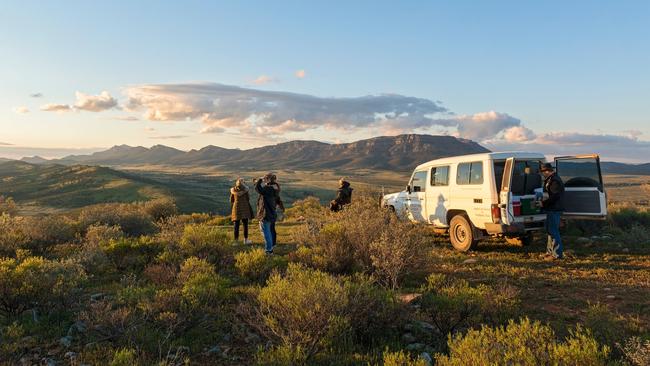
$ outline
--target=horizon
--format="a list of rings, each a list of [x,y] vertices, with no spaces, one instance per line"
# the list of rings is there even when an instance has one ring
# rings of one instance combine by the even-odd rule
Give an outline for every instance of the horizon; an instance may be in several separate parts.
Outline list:
[[[9,1],[0,6],[0,45],[6,52],[0,63],[0,156],[60,156],[92,153],[116,145],[152,146],[159,143],[185,151],[209,145],[246,149],[299,139],[343,143],[403,133],[446,135],[470,139],[491,150],[529,150],[551,155],[599,153],[604,160],[643,164],[650,155],[650,125],[646,105],[650,95],[650,46],[645,38],[650,22],[650,3],[642,1],[595,4],[589,1],[524,4],[514,1],[475,3],[374,2],[313,4],[277,3],[196,3],[120,2],[101,4],[73,1],[62,5],[29,1]]]

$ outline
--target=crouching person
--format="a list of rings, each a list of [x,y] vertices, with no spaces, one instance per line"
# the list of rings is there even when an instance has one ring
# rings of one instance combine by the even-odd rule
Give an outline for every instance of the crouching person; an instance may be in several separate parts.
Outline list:
[[[276,212],[277,194],[275,188],[269,184],[273,175],[270,173],[259,179],[255,184],[255,190],[259,195],[257,203],[257,218],[259,221],[260,228],[264,237],[266,253],[271,255],[273,252],[273,245],[272,224],[274,224],[276,220]]]
[[[339,211],[346,205],[350,204],[352,199],[352,192],[354,190],[350,187],[350,183],[343,178],[339,179],[339,187],[337,190],[337,195],[335,199],[330,202],[330,211]]]

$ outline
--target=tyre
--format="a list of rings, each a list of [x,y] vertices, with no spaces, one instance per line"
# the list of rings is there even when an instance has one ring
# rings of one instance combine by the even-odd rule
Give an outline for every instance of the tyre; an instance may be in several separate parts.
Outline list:
[[[475,232],[472,225],[467,217],[463,215],[455,215],[450,222],[449,234],[451,243],[456,250],[464,252],[475,249],[478,242]]]
[[[533,235],[529,233],[524,235],[515,237],[505,237],[505,239],[508,244],[522,246],[527,246],[531,244],[533,240]]]

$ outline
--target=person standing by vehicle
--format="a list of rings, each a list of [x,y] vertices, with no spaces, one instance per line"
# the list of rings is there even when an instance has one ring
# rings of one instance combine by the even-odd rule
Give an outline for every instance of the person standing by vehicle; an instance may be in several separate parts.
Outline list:
[[[248,226],[249,222],[253,217],[253,212],[250,203],[249,189],[240,177],[236,182],[234,187],[231,188],[230,192],[231,214],[231,219],[234,224],[234,240],[237,244],[239,238],[240,226],[242,223],[243,225],[244,245],[253,244],[248,238]]]
[[[350,187],[350,183],[343,178],[339,179],[339,187],[337,190],[337,195],[335,199],[330,202],[330,210],[335,212],[339,211],[346,205],[350,204],[352,199],[352,192],[354,190]]]
[[[272,174],[270,180],[269,185],[275,189],[276,195],[276,220],[271,225],[271,232],[272,236],[273,248],[277,243],[277,239],[276,222],[281,221],[284,214],[285,209],[282,201],[280,195],[281,190],[275,174]]]
[[[563,258],[563,245],[560,230],[560,222],[562,213],[564,209],[562,201],[565,189],[563,182],[550,163],[545,163],[542,167],[541,171],[545,178],[543,189],[544,193],[549,196],[541,201],[542,207],[547,216],[545,223],[547,234],[547,252],[544,258],[550,260]]]
[[[255,185],[255,190],[259,195],[257,203],[257,218],[259,221],[260,228],[264,237],[266,253],[270,255],[273,254],[273,239],[271,230],[271,226],[276,220],[276,190],[269,184],[271,181],[272,173],[268,173],[263,177],[258,179]]]

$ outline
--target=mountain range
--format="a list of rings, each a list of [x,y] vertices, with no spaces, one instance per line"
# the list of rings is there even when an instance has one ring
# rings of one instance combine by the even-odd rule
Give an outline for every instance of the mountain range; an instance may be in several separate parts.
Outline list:
[[[72,155],[59,159],[47,160],[37,156],[23,158],[22,161],[35,164],[55,163],[65,165],[96,165],[119,167],[145,165],[179,167],[203,167],[210,166],[233,170],[260,170],[275,169],[316,170],[334,170],[347,171],[361,169],[371,169],[407,172],[422,162],[443,157],[485,152],[490,151],[474,141],[448,136],[407,134],[407,135],[377,137],[349,143],[331,144],[315,141],[293,141],[245,150],[231,149],[210,145],[197,150],[184,151],[162,145],[156,145],[149,148],[138,146],[118,145],[106,150],[87,155]],[[650,175],[650,163],[642,164],[629,164],[614,162],[602,162],[601,166],[603,173],[612,174]]]

